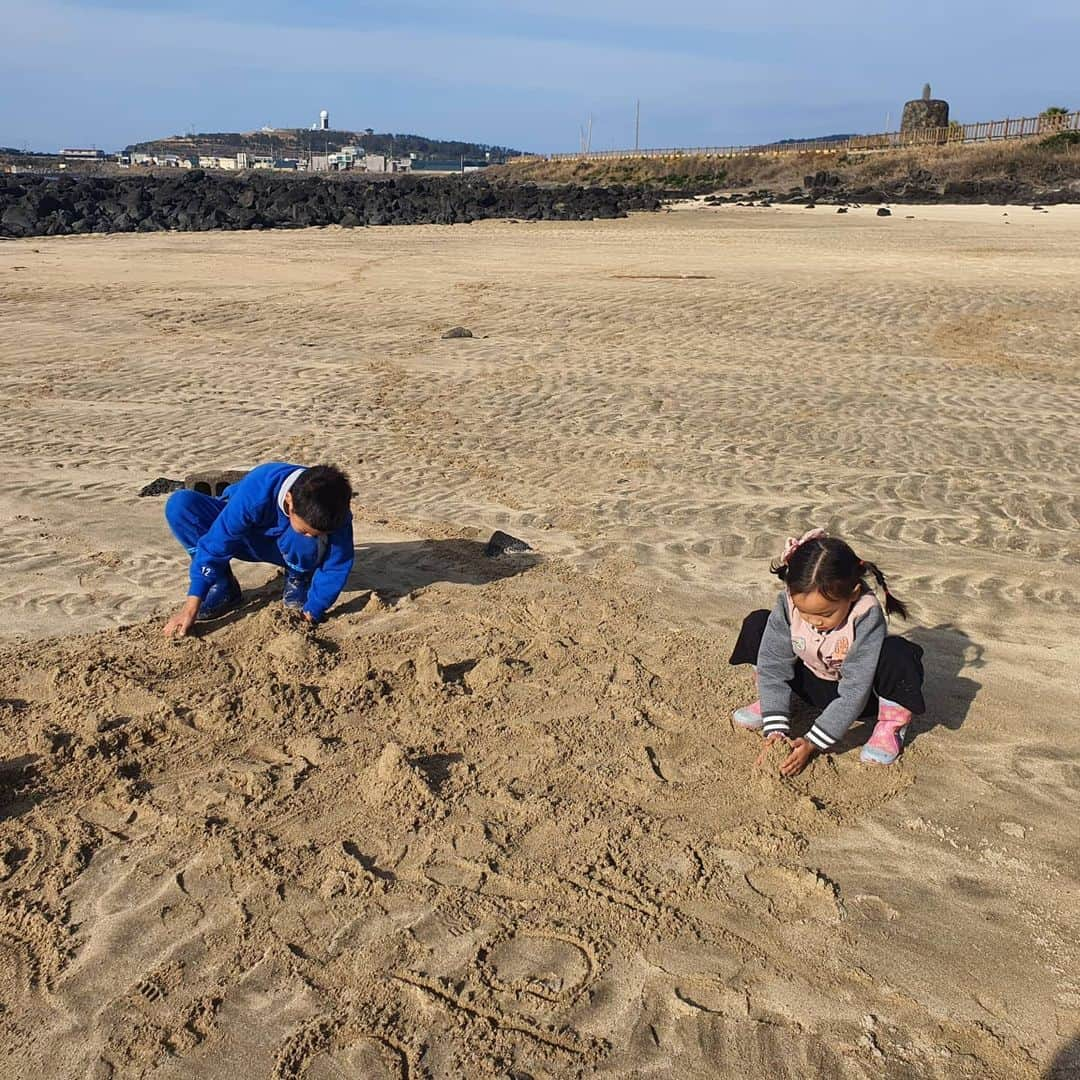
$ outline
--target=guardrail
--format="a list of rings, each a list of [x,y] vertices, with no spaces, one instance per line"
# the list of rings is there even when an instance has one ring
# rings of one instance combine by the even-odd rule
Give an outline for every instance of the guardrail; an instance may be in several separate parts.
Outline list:
[[[1080,111],[1066,114],[1001,120],[963,125],[955,123],[947,127],[855,136],[842,140],[817,140],[724,147],[666,148],[598,151],[544,155],[536,155],[534,159],[551,161],[604,160],[623,158],[656,158],[693,156],[728,157],[884,150],[926,145],[943,145],[957,143],[975,143],[1046,136],[1066,131],[1080,131]]]

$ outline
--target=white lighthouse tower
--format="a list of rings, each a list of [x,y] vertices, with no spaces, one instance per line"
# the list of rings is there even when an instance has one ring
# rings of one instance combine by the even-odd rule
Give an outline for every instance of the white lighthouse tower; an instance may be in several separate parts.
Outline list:
[[[320,111],[319,118],[319,130],[328,131],[330,127],[329,122],[329,115],[328,110],[324,109]]]

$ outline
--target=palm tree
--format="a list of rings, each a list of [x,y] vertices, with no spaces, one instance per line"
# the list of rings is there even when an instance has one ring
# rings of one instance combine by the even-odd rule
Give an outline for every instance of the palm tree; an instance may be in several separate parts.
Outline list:
[[[1055,105],[1044,109],[1039,115],[1039,132],[1055,132],[1063,129],[1065,120],[1071,113],[1067,108]]]

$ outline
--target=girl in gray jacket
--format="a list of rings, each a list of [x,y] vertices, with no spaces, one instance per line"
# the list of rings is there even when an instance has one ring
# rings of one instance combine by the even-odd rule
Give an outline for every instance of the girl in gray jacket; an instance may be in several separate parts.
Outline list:
[[[785,739],[792,749],[780,770],[787,776],[798,774],[815,753],[832,749],[859,717],[876,717],[875,729],[859,755],[865,763],[891,765],[898,759],[911,717],[924,713],[922,649],[908,640],[887,634],[886,615],[908,615],[905,605],[890,593],[885,577],[875,564],[860,560],[848,544],[817,529],[789,540],[782,558],[770,568],[785,585],[772,611],[758,610],[746,617],[729,663],[755,665],[760,700],[734,712],[737,726],[762,732],[770,742]],[[789,739],[793,694],[821,712],[805,737]],[[885,611],[866,582],[871,574],[885,594]]]

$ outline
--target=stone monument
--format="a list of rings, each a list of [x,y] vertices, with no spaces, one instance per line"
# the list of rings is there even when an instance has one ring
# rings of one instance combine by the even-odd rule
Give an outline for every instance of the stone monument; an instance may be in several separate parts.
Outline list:
[[[949,124],[949,105],[947,101],[932,98],[930,83],[924,85],[922,97],[916,100],[909,101],[904,105],[901,129],[902,133],[928,129],[947,128]]]

